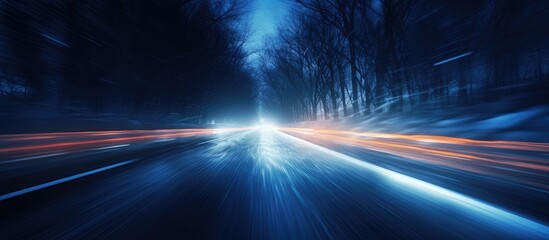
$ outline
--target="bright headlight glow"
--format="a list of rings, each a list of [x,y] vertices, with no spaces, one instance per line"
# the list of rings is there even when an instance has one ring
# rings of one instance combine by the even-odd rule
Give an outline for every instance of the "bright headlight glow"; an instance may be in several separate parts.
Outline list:
[[[272,131],[277,129],[278,127],[274,124],[273,124],[269,121],[266,120],[262,118],[260,118],[260,123],[255,126],[256,129],[264,131]]]
[[[277,126],[272,124],[263,123],[261,124],[256,125],[256,129],[264,131],[272,131],[277,129]]]
[[[257,127],[259,130],[266,131],[273,131],[277,129],[278,127],[276,125],[270,124],[259,124],[261,125],[257,125]]]

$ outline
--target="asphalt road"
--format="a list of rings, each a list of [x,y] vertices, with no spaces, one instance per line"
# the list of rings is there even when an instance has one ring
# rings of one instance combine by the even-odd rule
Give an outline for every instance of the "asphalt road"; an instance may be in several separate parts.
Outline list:
[[[455,191],[372,163],[366,154],[351,157],[272,129],[247,129],[193,133],[183,137],[162,133],[161,139],[125,136],[119,139],[136,141],[129,143],[113,141],[78,139],[86,143],[74,145],[53,144],[31,150],[61,149],[71,147],[71,151],[47,152],[40,155],[11,158],[4,156],[0,163],[0,239],[152,239],[175,238],[238,239],[363,239],[367,238],[408,239],[549,239],[549,228],[541,221],[535,220],[486,199],[473,198],[466,192]],[[3,148],[18,151],[29,150],[4,143]]]

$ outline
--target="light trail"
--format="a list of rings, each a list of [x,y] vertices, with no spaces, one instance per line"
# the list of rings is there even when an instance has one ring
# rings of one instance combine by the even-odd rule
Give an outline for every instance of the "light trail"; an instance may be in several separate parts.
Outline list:
[[[433,66],[437,66],[445,63],[459,59],[472,54],[472,52],[466,52],[466,53],[450,58],[436,63],[434,64],[433,65]]]
[[[212,216],[207,220],[224,223],[216,227],[216,236],[259,239],[270,238],[320,239],[335,236],[346,239],[361,236],[376,236],[380,231],[394,233],[393,238],[421,238],[474,239],[479,237],[493,239],[518,238],[544,239],[549,235],[549,228],[545,225],[545,194],[532,191],[504,178],[487,178],[487,174],[504,174],[498,168],[480,167],[497,165],[492,156],[512,152],[518,154],[505,156],[514,161],[523,157],[517,150],[510,151],[497,148],[478,147],[433,142],[426,139],[415,141],[394,137],[376,138],[346,134],[320,133],[316,130],[304,129],[294,130],[262,125],[253,128],[225,129],[204,129],[99,132],[36,140],[0,143],[12,147],[127,138],[136,139],[123,142],[77,146],[90,152],[99,147],[108,147],[104,151],[121,151],[114,155],[74,154],[74,150],[54,161],[30,161],[20,165],[3,165],[5,186],[0,195],[0,201],[8,210],[12,204],[33,202],[32,212],[12,213],[0,230],[6,239],[38,236],[97,236],[98,229],[114,239],[128,236],[143,228],[162,233],[178,214],[174,230],[187,225],[192,232],[196,227],[187,223],[202,221],[204,216]],[[438,161],[451,163],[453,169],[468,165],[460,162],[471,162],[472,170],[482,171],[482,175],[452,171]],[[181,140],[189,147],[175,148],[177,137],[164,137],[171,134],[187,135],[195,132],[198,137]],[[357,149],[365,146],[383,151],[388,149],[408,157],[404,158]],[[235,229],[265,230],[242,236],[232,235]],[[121,159],[136,159],[129,168],[113,163]],[[485,180],[486,188],[477,188],[475,180]],[[159,141],[171,141],[169,145],[148,146]],[[429,167],[425,171],[425,155],[432,157]],[[119,233],[120,219],[128,226]],[[46,225],[43,219],[61,224]],[[38,190],[41,194],[26,194]],[[510,170],[522,168],[511,165]],[[101,171],[107,173],[90,177]]]
[[[329,156],[333,156],[335,160],[343,161],[361,168],[373,171],[391,179],[401,185],[406,186],[401,188],[406,191],[417,191],[434,198],[438,198],[442,201],[449,201],[461,206],[471,212],[479,215],[479,217],[489,217],[493,219],[495,224],[510,224],[524,228],[536,234],[545,235],[549,232],[549,227],[537,222],[512,213],[491,205],[467,196],[406,175],[390,170],[372,164],[320,146],[297,137],[290,135],[284,135],[292,140],[323,153]]]
[[[157,142],[169,141],[174,139],[194,136],[215,134],[217,129],[163,129],[161,130],[139,130],[105,131],[75,132],[48,133],[30,134],[20,134],[0,135],[0,159],[28,160],[58,155],[57,152],[70,152],[88,150],[98,150],[111,149],[129,146],[134,143]],[[242,131],[250,128],[224,128],[223,132]],[[3,163],[12,162],[15,160],[8,160]]]
[[[120,144],[122,145],[117,145],[105,147],[102,147],[94,149],[95,150],[106,150],[119,148],[126,147],[130,146],[130,144]]]
[[[417,135],[395,134],[368,132],[361,132],[340,130],[322,129],[296,128],[278,128],[282,131],[295,132],[305,134],[322,134],[345,135],[360,137],[407,140],[421,142],[440,143],[445,144],[460,145],[482,147],[508,149],[531,151],[549,152],[549,143],[526,142],[514,141],[504,141],[498,140],[492,141],[478,140],[463,138],[429,135]]]
[[[539,176],[546,176],[549,172],[549,163],[546,158],[546,154],[549,150],[549,144],[545,143],[506,141],[486,141],[469,139],[438,136],[394,134],[318,129],[292,128],[280,128],[279,130],[300,138],[325,145],[340,145],[353,147],[391,154],[424,163],[433,164],[480,174],[500,177],[541,189],[545,191],[549,190],[549,183]]]
[[[35,156],[22,158],[10,160],[8,161],[4,161],[0,162],[0,164],[4,164],[9,163],[26,161],[31,160],[42,158],[45,158],[50,157],[64,155],[68,153],[66,152],[58,152],[60,153],[56,153],[41,155]]]

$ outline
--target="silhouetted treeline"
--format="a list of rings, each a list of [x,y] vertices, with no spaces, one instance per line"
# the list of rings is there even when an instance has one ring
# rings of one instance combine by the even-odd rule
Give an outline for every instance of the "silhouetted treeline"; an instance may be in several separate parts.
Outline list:
[[[190,122],[207,122],[228,114],[237,118],[246,118],[254,108],[253,82],[245,64],[245,52],[241,49],[244,38],[237,25],[244,6],[238,1],[171,0],[16,0],[0,2],[0,100],[3,108],[32,109],[47,109],[49,113],[57,111],[78,111],[86,113],[113,113],[132,117],[163,118],[174,116],[185,118]]]
[[[316,119],[320,116],[327,119],[356,114],[373,114],[387,112],[399,112],[422,107],[435,107],[466,106],[474,103],[496,101],[511,95],[521,95],[522,105],[547,104],[549,65],[549,1],[483,0],[458,0],[446,1],[424,0],[294,0],[295,6],[288,24],[280,27],[281,36],[274,40],[263,61],[263,79],[268,92],[263,100],[268,107],[294,121]]]

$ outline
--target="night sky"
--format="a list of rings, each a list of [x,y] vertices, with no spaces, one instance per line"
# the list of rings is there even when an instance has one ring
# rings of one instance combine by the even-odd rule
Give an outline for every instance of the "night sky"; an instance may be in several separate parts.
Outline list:
[[[282,23],[282,20],[287,17],[290,5],[287,0],[254,0],[253,2],[252,11],[249,18],[251,30],[251,36],[248,43],[247,49],[250,51],[256,51],[264,46],[266,41],[270,36],[274,36],[277,32],[277,26]],[[256,54],[251,57],[253,59]]]

